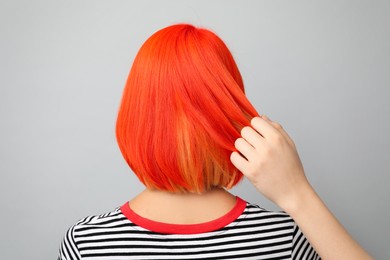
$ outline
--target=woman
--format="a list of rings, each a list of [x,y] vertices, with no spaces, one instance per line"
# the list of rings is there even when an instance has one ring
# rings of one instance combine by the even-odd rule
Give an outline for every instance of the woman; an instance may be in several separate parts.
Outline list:
[[[135,174],[146,187],[145,191],[115,210],[102,215],[86,217],[71,227],[66,234],[60,248],[59,259],[321,259],[370,259],[369,255],[353,240],[325,206],[305,178],[304,171],[293,141],[278,123],[272,121],[264,115],[260,117],[245,95],[241,75],[231,54],[223,41],[210,31],[185,24],[179,24],[162,29],[151,36],[143,45],[136,56],[125,87],[117,121],[117,140],[123,156]],[[268,211],[231,194],[226,190],[236,185],[242,178],[244,174],[259,191],[285,211],[281,212]]]

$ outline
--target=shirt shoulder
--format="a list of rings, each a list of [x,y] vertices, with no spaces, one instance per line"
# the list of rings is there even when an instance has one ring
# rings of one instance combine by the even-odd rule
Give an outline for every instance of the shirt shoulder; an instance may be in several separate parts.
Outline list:
[[[257,204],[246,202],[247,204],[245,209],[240,218],[256,219],[257,220],[266,222],[267,221],[271,223],[286,223],[292,230],[293,228],[295,223],[294,221],[286,212],[282,211],[275,211],[266,209],[262,207]]]
[[[261,230],[267,230],[266,225],[272,226],[272,231],[280,232],[284,230],[291,234],[289,235],[291,243],[291,259],[321,259],[294,220],[286,212],[282,211],[273,211],[265,209],[258,205],[253,203],[247,202],[247,206],[240,218],[250,221],[251,219],[261,226]]]
[[[119,220],[123,220],[123,215],[122,215],[119,207],[118,207],[113,210],[102,214],[86,216],[75,223],[74,226],[81,227],[86,227],[92,225],[105,225]]]
[[[125,217],[121,212],[119,206],[113,210],[103,214],[93,215],[87,216],[79,220],[74,224],[68,228],[61,242],[58,255],[58,260],[77,260],[81,259],[81,252],[83,248],[82,240],[80,238],[87,237],[91,234],[99,232],[104,232],[107,230],[115,229],[115,227],[120,227],[124,225],[124,224],[129,225]]]

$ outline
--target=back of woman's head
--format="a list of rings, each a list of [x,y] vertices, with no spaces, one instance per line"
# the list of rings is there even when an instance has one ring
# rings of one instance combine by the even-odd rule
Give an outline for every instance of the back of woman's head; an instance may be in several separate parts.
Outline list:
[[[242,175],[231,163],[229,159],[231,152],[235,150],[234,142],[240,135],[241,127],[250,124],[251,117],[259,115],[245,96],[242,78],[231,53],[221,39],[209,30],[197,28],[187,24],[178,24],[160,30],[147,39],[136,56],[125,87],[119,112],[116,131],[118,144],[125,159],[133,171],[147,188],[176,192],[201,192],[217,187],[231,188],[241,180]]]

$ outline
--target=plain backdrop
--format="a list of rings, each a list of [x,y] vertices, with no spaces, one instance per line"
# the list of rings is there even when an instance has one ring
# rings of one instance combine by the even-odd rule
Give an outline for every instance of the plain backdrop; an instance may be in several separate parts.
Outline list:
[[[87,215],[104,213],[121,205],[143,189],[122,158],[115,140],[115,121],[123,87],[135,55],[143,42],[156,30],[175,23],[186,22],[211,29],[223,39],[232,51],[242,73],[249,98],[260,112],[281,123],[296,142],[308,178],[328,206],[359,243],[378,259],[390,259],[389,238],[390,128],[390,70],[390,1],[347,0],[327,1],[271,1],[226,0],[104,1],[96,0],[74,1],[24,1],[0,0],[0,177],[0,259],[55,259],[61,239],[68,227]],[[279,209],[255,191],[249,182],[245,181],[231,191],[243,198],[272,210]]]

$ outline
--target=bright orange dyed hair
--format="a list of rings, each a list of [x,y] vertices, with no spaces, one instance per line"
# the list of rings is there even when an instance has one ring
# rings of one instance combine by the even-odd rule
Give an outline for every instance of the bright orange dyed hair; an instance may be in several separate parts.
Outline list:
[[[123,94],[118,116],[116,130],[117,140],[122,154],[133,171],[147,188],[176,192],[202,192],[215,187],[231,188],[242,179],[242,174],[230,163],[230,153],[235,150],[234,142],[240,135],[241,128],[246,125],[250,125],[250,120],[258,114],[245,95],[242,78],[233,57],[224,42],[211,31],[186,24],[177,24],[162,29],[153,34],[141,47],[133,63]]]

